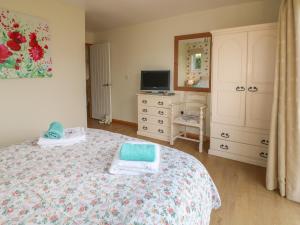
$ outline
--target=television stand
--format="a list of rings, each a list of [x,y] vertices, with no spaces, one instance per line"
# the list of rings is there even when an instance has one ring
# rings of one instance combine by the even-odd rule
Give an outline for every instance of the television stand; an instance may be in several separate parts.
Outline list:
[[[179,101],[179,95],[174,95],[170,96],[165,94],[169,93],[144,93],[146,92],[137,94],[138,98],[138,129],[137,134],[139,135],[170,142],[170,134],[171,108],[171,104],[175,103]]]

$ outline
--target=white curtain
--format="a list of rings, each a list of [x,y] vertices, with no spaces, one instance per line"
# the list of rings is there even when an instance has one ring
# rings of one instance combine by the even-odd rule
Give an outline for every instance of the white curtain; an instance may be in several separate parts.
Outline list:
[[[280,9],[278,28],[278,37],[277,58],[274,91],[270,141],[266,182],[267,189],[272,190],[279,188],[280,194],[294,201],[300,202],[300,58],[300,0],[283,0]]]

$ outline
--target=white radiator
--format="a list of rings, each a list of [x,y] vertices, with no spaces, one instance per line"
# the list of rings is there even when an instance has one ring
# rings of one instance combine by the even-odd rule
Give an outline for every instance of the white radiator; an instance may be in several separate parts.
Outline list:
[[[90,64],[91,86],[92,112],[92,118],[97,119],[102,122],[106,123],[110,123],[112,120],[111,92],[111,81],[110,58],[110,43],[103,43],[101,44],[97,44],[90,46]]]

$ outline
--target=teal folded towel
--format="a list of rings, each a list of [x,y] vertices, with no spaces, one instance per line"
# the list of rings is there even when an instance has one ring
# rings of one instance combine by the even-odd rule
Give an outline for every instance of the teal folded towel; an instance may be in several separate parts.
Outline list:
[[[52,139],[59,139],[63,137],[64,135],[64,128],[62,124],[58,122],[52,122],[49,127],[47,132],[44,135],[45,138]]]
[[[120,158],[121,160],[132,161],[139,161],[154,162],[156,157],[155,146],[154,144],[139,144],[129,143],[125,143],[121,146],[120,153]]]

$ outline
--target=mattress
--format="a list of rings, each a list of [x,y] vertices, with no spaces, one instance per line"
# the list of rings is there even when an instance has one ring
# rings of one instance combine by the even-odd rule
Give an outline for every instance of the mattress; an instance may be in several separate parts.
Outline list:
[[[205,167],[196,159],[190,155],[172,148],[161,146],[161,161],[159,173],[135,176],[113,175],[108,172],[112,159],[120,144],[125,141],[137,141],[137,139],[122,135],[101,130],[87,129],[87,141],[68,147],[57,147],[49,149],[42,149],[33,141],[27,141],[21,144],[0,149],[0,224],[92,224],[115,225],[152,225],[157,224],[180,225],[209,225],[211,211],[220,207],[221,201],[217,190]]]

